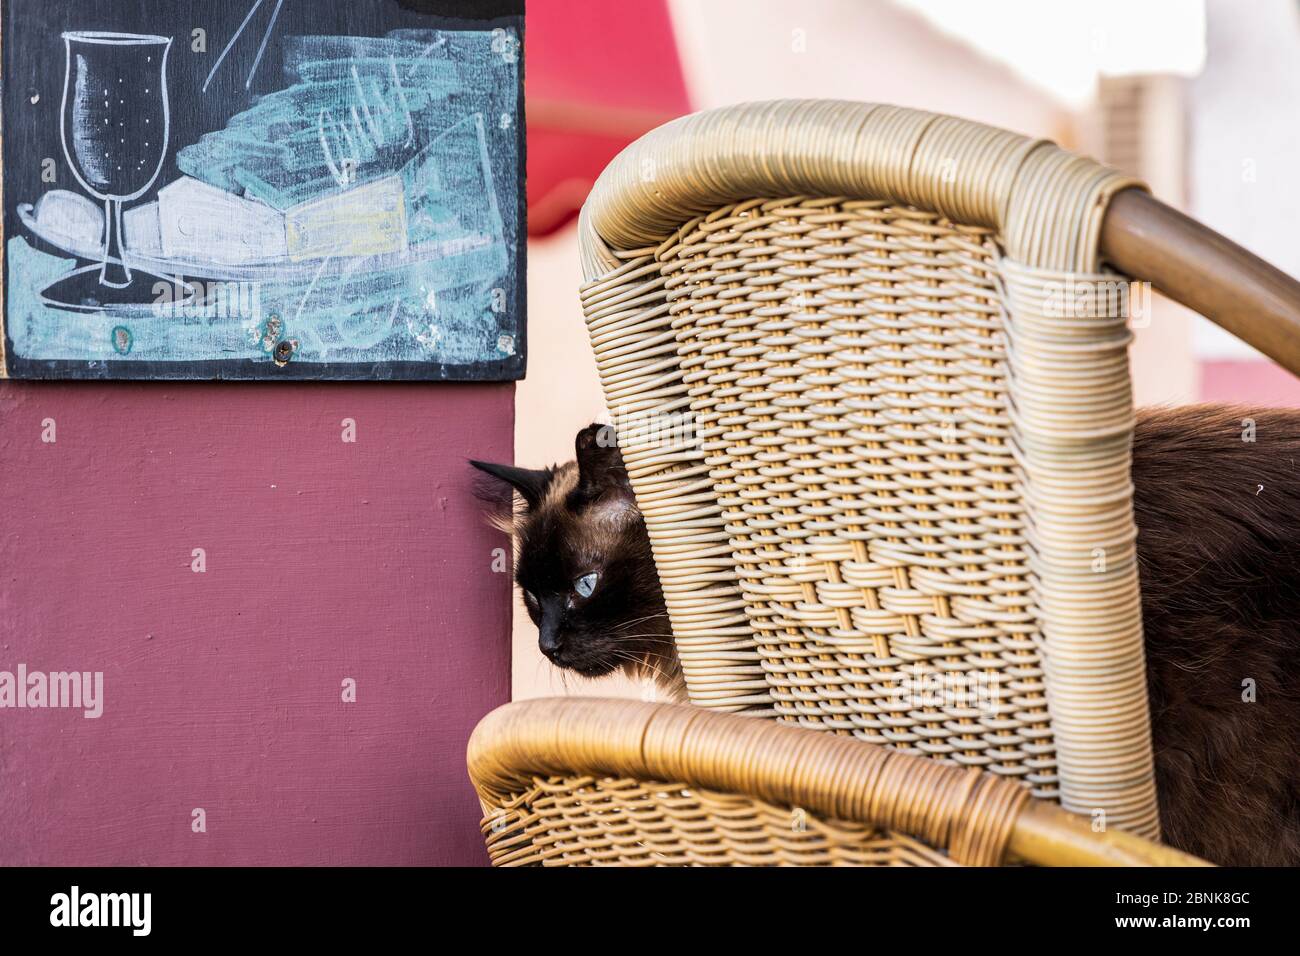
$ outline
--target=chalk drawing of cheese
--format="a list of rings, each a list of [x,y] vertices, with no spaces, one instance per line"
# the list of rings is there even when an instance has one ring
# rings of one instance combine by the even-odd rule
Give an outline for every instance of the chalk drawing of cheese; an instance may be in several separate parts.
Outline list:
[[[407,252],[407,230],[405,197],[401,175],[391,175],[342,192],[306,201],[288,209],[285,214],[285,233],[288,257],[294,262],[327,257],[371,256]]]
[[[152,268],[166,270],[174,266],[192,274],[197,269],[222,267],[216,274],[243,267],[267,270],[287,269],[291,264],[310,269],[313,260],[357,257],[375,263],[417,253],[446,257],[473,250],[491,241],[486,237],[475,235],[410,244],[404,184],[400,175],[391,175],[343,192],[316,198],[280,211],[261,201],[232,194],[190,177],[181,177],[160,190],[158,200],[124,211],[123,224],[125,250]],[[19,216],[27,227],[47,242],[81,257],[94,258],[103,252],[103,214],[97,205],[79,194],[55,189],[42,195],[34,206],[19,204]]]
[[[158,228],[162,255],[169,259],[228,265],[283,258],[287,255],[284,214],[263,203],[232,194],[190,177],[181,177],[160,190],[157,201]],[[144,252],[148,246],[147,240],[128,244]],[[130,222],[127,229],[129,239],[135,238],[137,233]],[[138,234],[141,240],[148,234],[142,220]],[[137,214],[143,219],[148,210],[142,208]]]

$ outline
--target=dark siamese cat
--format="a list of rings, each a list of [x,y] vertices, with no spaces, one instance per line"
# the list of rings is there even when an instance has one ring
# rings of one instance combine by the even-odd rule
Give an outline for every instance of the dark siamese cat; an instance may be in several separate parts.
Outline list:
[[[1300,865],[1300,412],[1216,405],[1139,411],[1132,462],[1148,680],[1163,838],[1166,843],[1221,865]],[[557,665],[594,678],[617,670],[655,678],[680,698],[685,692],[645,528],[610,428],[592,425],[577,434],[577,461],[539,471],[473,462],[475,466],[512,486],[523,499],[523,511],[495,522],[515,535],[518,547],[516,577],[545,655]]]
[[[612,427],[593,424],[579,432],[575,441],[576,461],[539,471],[474,461],[470,464],[509,485],[523,498],[524,511],[493,514],[492,523],[516,538],[515,578],[530,616],[539,629],[539,649],[554,664],[590,678],[621,671],[633,677],[651,677],[672,696],[685,699],[685,689],[646,528],[637,506]],[[500,501],[491,488],[480,488],[481,498]]]

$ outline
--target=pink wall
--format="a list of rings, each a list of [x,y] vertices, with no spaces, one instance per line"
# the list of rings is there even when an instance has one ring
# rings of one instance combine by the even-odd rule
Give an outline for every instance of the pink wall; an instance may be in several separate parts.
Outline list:
[[[510,582],[508,573],[492,573],[493,550],[508,542],[481,522],[466,457],[511,460],[512,385],[53,384],[0,382],[0,671],[103,671],[103,716],[87,720],[80,710],[0,709],[0,864],[478,864],[486,861],[477,826],[479,809],[464,768],[465,742],[477,719],[509,697]],[[344,418],[356,420],[356,443],[341,441]],[[356,703],[341,701],[344,678],[356,680]],[[206,810],[206,833],[192,832],[193,809]],[[206,572],[192,571],[194,548],[206,549]],[[55,444],[41,441],[46,418],[55,419]]]
[[[1300,407],[1300,379],[1270,360],[1262,357],[1258,359],[1202,361],[1200,371],[1201,385],[1199,397],[1201,401],[1229,402],[1268,407]]]

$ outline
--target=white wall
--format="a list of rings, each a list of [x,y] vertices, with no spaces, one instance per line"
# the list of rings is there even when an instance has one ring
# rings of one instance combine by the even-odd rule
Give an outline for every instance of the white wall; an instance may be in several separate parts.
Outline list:
[[[697,109],[760,99],[821,97],[879,102],[952,114],[1034,135],[1070,137],[1070,116],[1065,108],[1015,75],[1009,67],[982,56],[961,41],[940,32],[918,14],[881,0],[668,0],[689,89]]]
[[[1203,73],[1191,82],[1188,95],[1190,214],[1292,275],[1300,275],[1300,242],[1296,240],[1295,224],[1300,218],[1300,43],[1300,5],[1293,0],[1253,0],[1248,4],[1230,0],[1207,0],[1207,61]],[[1206,359],[1247,357],[1259,354],[1207,321],[1197,319],[1194,342],[1196,353]]]

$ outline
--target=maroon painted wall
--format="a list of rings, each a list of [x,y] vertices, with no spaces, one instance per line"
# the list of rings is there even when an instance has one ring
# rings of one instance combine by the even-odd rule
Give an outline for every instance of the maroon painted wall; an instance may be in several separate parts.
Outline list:
[[[508,541],[483,523],[465,458],[512,459],[513,385],[56,384],[0,382],[0,671],[103,671],[103,715],[96,720],[70,709],[0,709],[0,864],[478,864],[486,862],[478,827],[479,809],[465,771],[465,741],[480,716],[509,698],[510,575],[492,571],[493,551]],[[356,421],[356,442],[343,442],[343,418]],[[356,702],[343,702],[344,679],[354,679]],[[195,548],[204,548],[206,571],[193,571]],[[196,808],[205,810],[206,832],[194,832]]]

